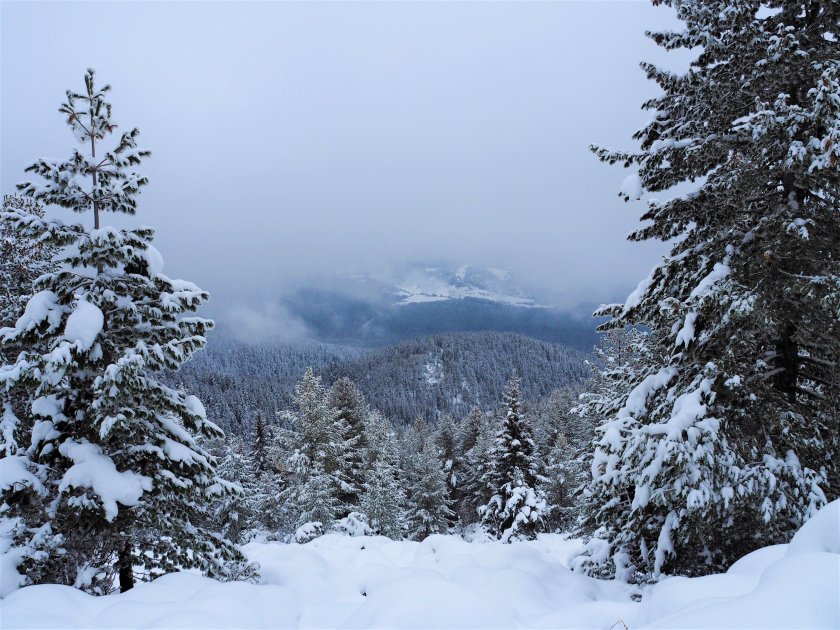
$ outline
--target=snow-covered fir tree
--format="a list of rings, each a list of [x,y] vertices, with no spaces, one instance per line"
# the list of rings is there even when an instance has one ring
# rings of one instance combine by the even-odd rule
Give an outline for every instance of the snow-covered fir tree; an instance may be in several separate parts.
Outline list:
[[[563,433],[559,433],[555,437],[546,457],[544,471],[545,481],[543,486],[547,507],[544,519],[548,531],[570,531],[574,525],[577,514],[577,507],[575,499],[575,491],[582,481],[581,468],[578,464],[578,460],[569,441]]]
[[[366,470],[360,508],[374,532],[394,539],[401,539],[405,528],[404,515],[404,491],[401,485],[398,446],[395,432],[389,422],[378,411],[372,411],[365,420],[366,449],[364,464]]]
[[[261,413],[257,412],[254,418],[254,424],[252,446],[252,458],[254,462],[256,474],[261,474],[269,470],[271,466],[269,450],[270,450],[271,437],[269,434],[269,429]]]
[[[358,491],[350,482],[353,459],[351,455],[357,439],[350,435],[349,425],[329,403],[327,390],[322,386],[320,377],[316,376],[312,369],[307,369],[303,377],[296,387],[294,400],[297,411],[287,414],[287,419],[294,429],[280,432],[280,440],[284,444],[287,487],[284,491],[286,506],[295,530],[313,520],[319,522],[327,529],[332,526],[334,520],[341,518],[352,510],[343,498]]]
[[[454,515],[451,506],[452,502],[443,466],[438,454],[438,450],[424,420],[418,419],[411,431],[407,441],[408,451],[405,456],[406,524],[409,537],[415,540],[422,540],[432,534],[446,532]]]
[[[477,407],[473,407],[469,415],[463,420],[461,428],[460,445],[463,475],[458,494],[458,510],[462,525],[469,525],[480,521],[479,509],[486,505],[495,492],[490,482],[489,474],[491,462],[490,455],[497,430],[497,422],[495,418],[484,413]]]
[[[580,412],[581,401],[580,397],[586,390],[579,385],[555,389],[549,397],[532,405],[529,412],[540,461],[544,462],[545,488],[548,511],[545,519],[546,529],[568,531],[576,524],[581,508],[580,488],[589,478],[592,439],[594,435],[594,414]],[[589,382],[588,389],[597,390],[596,386]]]
[[[23,311],[32,294],[34,281],[40,276],[54,268],[53,257],[57,253],[55,248],[38,239],[22,237],[13,227],[11,222],[3,221],[0,225],[0,328],[12,326]],[[32,214],[43,219],[44,213],[43,207],[32,199],[16,195],[6,195],[3,200],[3,211],[16,211]]]
[[[58,270],[42,275],[16,324],[0,331],[2,347],[24,348],[13,363],[0,367],[0,382],[5,400],[3,420],[3,518],[34,519],[24,525],[61,545],[63,552],[29,556],[19,567],[27,582],[47,581],[73,585],[99,594],[112,589],[118,573],[120,590],[132,588],[136,575],[145,580],[165,572],[194,567],[220,579],[240,575],[245,566],[244,558],[230,542],[200,525],[215,494],[228,492],[229,485],[216,478],[213,458],[199,445],[199,438],[222,437],[197,398],[163,385],[157,378],[163,370],[175,370],[205,343],[204,335],[213,322],[189,315],[209,297],[192,283],[164,276],[161,255],[152,247],[153,228],[121,229],[99,226],[106,212],[135,213],[137,195],[148,180],[133,169],[150,153],[137,147],[137,129],[123,133],[111,150],[102,146],[114,129],[106,87],[98,88],[89,69],[83,93],[69,92],[61,110],[81,146],[66,160],[40,159],[26,169],[46,181],[19,184],[21,193],[42,204],[93,213],[93,230],[81,224],[46,220],[34,213],[13,209],[3,214],[2,219],[21,239],[37,239],[51,247],[63,247]],[[42,496],[44,509],[35,514],[14,494],[25,487]],[[7,403],[14,395],[27,400],[24,410],[14,409]]]
[[[533,539],[542,526],[547,507],[541,484],[542,480],[536,455],[536,449],[530,427],[522,411],[519,399],[519,381],[515,377],[510,380],[505,394],[506,416],[490,450],[490,465],[484,479],[495,492],[487,504],[481,508],[482,523],[499,539],[504,542]]]
[[[235,543],[247,542],[245,536],[248,531],[259,527],[261,513],[266,502],[255,462],[247,452],[243,443],[236,438],[215,445],[213,452],[218,462],[216,472],[219,477],[238,486],[223,495],[222,499],[213,505],[210,516],[211,529],[218,532]]]
[[[254,479],[253,486],[253,510],[252,527],[275,532],[281,528],[283,520],[283,494],[285,487],[281,471],[282,466],[280,460],[285,458],[286,454],[278,452],[270,426],[258,411],[254,416],[253,431],[251,437],[251,448],[249,456],[252,463]]]
[[[457,497],[463,471],[458,449],[458,429],[453,416],[449,414],[444,414],[434,435],[434,441],[437,447],[445,478],[451,507],[457,508]],[[457,511],[453,511],[451,523],[453,526],[457,520]]]
[[[347,461],[348,481],[352,489],[347,491],[342,497],[342,501],[350,508],[359,506],[361,489],[365,481],[365,471],[362,460],[366,449],[365,434],[365,423],[369,412],[368,407],[363,395],[353,381],[343,376],[333,383],[328,392],[327,404],[336,411],[336,420],[343,426],[347,427],[346,436],[352,443],[348,450]]]
[[[667,201],[649,200],[644,225],[631,239],[673,241],[671,252],[623,303],[602,310],[613,318],[608,328],[643,325],[652,331],[639,371],[603,403],[606,423],[600,428],[592,468],[589,525],[607,548],[589,557],[589,569],[645,579],[663,573],[701,574],[720,570],[759,546],[786,541],[802,522],[838,493],[838,360],[840,356],[840,220],[840,59],[838,55],[840,3],[815,1],[680,0],[660,2],[673,7],[684,28],[650,35],[663,48],[700,50],[687,73],[674,73],[644,63],[643,68],[664,92],[642,106],[653,113],[650,123],[634,135],[642,147],[636,153],[596,149],[601,160],[638,168],[623,187],[625,196],[636,198],[694,181],[696,190]]]
[[[46,487],[48,467],[26,456],[25,449],[34,422],[30,415],[28,395],[22,391],[7,391],[0,398],[0,457],[0,490],[2,494],[0,506],[0,530],[11,546],[0,551],[7,576],[0,584],[0,597],[4,597],[19,585],[44,581],[44,559],[55,553],[64,553],[60,546],[63,536],[53,533],[51,525],[43,521],[50,497]],[[53,258],[57,252],[55,247],[39,239],[21,235],[10,221],[2,220],[0,224],[0,329],[13,326],[31,297],[35,280],[43,274],[56,269]],[[44,218],[43,207],[34,200],[16,195],[6,195],[3,201],[3,211],[16,211]],[[0,344],[0,366],[13,361],[24,346],[7,341]]]

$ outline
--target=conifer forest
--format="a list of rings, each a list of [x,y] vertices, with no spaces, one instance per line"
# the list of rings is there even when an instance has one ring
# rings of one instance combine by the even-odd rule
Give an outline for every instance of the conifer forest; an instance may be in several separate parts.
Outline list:
[[[823,0],[654,0],[650,3],[586,2],[31,3],[2,0],[2,211],[0,215],[0,627],[14,628],[839,628],[840,615],[840,3]]]

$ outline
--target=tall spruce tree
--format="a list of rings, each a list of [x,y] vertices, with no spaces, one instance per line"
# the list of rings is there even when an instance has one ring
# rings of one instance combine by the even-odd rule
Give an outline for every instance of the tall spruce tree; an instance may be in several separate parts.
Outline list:
[[[270,439],[269,430],[261,413],[257,412],[254,419],[254,424],[252,454],[252,458],[254,462],[256,474],[261,474],[267,472],[271,466],[269,451],[270,443]]]
[[[447,487],[450,507],[457,507],[457,500],[463,472],[458,450],[458,431],[454,418],[451,414],[444,414],[434,435],[434,439],[442,465]],[[453,511],[451,525],[455,524],[457,520],[457,511]]]
[[[260,512],[266,502],[254,460],[248,453],[240,440],[235,438],[214,445],[213,452],[218,461],[217,474],[229,484],[235,484],[235,488],[225,488],[221,500],[215,502],[212,508],[209,521],[211,530],[218,532],[235,543],[246,543],[245,535],[248,531],[256,528],[259,523]]]
[[[530,427],[523,414],[519,400],[519,378],[511,378],[505,393],[506,416],[490,450],[490,467],[485,476],[487,484],[495,491],[487,504],[481,508],[482,523],[498,538],[504,542],[533,539],[542,526],[547,509],[545,498],[540,485],[542,481]]]
[[[398,449],[396,435],[390,423],[378,411],[372,411],[365,420],[366,448],[364,464],[366,471],[361,499],[361,510],[367,517],[371,528],[377,533],[393,539],[401,539],[405,527],[404,516],[404,491],[401,486]]]
[[[292,524],[296,529],[313,520],[321,523],[324,529],[331,527],[334,521],[346,515],[352,509],[344,500],[346,496],[356,494],[357,490],[350,482],[352,464],[351,454],[357,438],[350,435],[349,425],[329,403],[328,392],[321,383],[321,379],[309,367],[296,387],[294,401],[298,411],[286,415],[294,430],[281,432],[280,438],[285,448],[285,462],[288,484],[284,492],[286,507],[292,516]]]
[[[649,35],[660,47],[701,50],[686,73],[675,74],[645,63],[642,67],[664,92],[642,106],[653,113],[651,122],[634,136],[642,147],[637,153],[595,149],[601,160],[639,168],[624,191],[626,197],[667,190],[686,182],[698,182],[695,191],[664,202],[649,200],[644,225],[630,239],[673,241],[671,251],[624,303],[600,311],[613,317],[607,328],[643,325],[652,332],[636,374],[628,374],[607,398],[593,462],[588,524],[611,550],[591,556],[588,569],[646,578],[664,573],[700,574],[719,571],[756,547],[786,541],[805,519],[838,494],[838,360],[840,356],[840,81],[840,3],[819,1],[674,0],[654,3],[672,6],[685,28]]]
[[[422,540],[432,534],[446,532],[454,515],[451,506],[452,502],[446,480],[446,475],[435,443],[426,423],[422,418],[418,418],[412,428],[406,442],[408,449],[404,456],[404,466],[406,482],[406,525],[409,537],[416,540]]]
[[[28,401],[20,416],[7,404],[3,419],[5,448],[4,471],[10,464],[49,501],[35,526],[47,527],[62,540],[63,553],[44,554],[23,567],[29,580],[73,584],[99,594],[110,590],[118,573],[121,591],[132,587],[138,567],[141,579],[194,566],[215,577],[237,576],[245,565],[243,556],[226,539],[201,527],[208,501],[229,487],[215,478],[214,459],[198,444],[199,437],[221,437],[221,432],[207,417],[199,399],[166,386],[156,376],[164,370],[175,370],[205,343],[204,334],[213,322],[184,314],[195,311],[209,296],[193,284],[163,276],[161,255],[152,247],[152,228],[120,230],[99,225],[106,212],[135,213],[137,195],[148,180],[133,169],[150,153],[137,147],[137,129],[123,133],[112,150],[103,150],[102,143],[115,129],[106,95],[109,87],[96,88],[92,70],[87,71],[83,93],[70,92],[60,110],[82,147],[65,160],[40,159],[26,169],[46,180],[18,185],[22,193],[40,203],[93,214],[93,228],[54,221],[20,210],[5,211],[2,220],[22,238],[36,238],[50,246],[63,247],[57,271],[40,276],[29,301],[14,326],[0,331],[3,346],[24,348],[13,363],[0,368],[0,380],[6,400],[16,395]],[[2,491],[7,516],[15,516],[20,502],[9,500],[17,485]],[[7,436],[17,433],[16,446],[10,448]]]
[[[463,464],[463,481],[460,485],[458,507],[461,523],[466,526],[480,521],[479,510],[488,502],[495,492],[490,482],[489,474],[491,463],[490,455],[497,430],[497,422],[495,418],[484,413],[478,407],[474,407],[462,424],[461,445]]]
[[[342,500],[349,509],[359,506],[361,489],[365,482],[365,471],[362,460],[367,447],[365,439],[366,434],[365,424],[369,411],[363,395],[354,382],[345,376],[335,381],[329,390],[327,404],[336,411],[336,421],[346,428],[347,438],[353,441],[348,450],[347,461],[348,481],[352,489],[342,494]]]

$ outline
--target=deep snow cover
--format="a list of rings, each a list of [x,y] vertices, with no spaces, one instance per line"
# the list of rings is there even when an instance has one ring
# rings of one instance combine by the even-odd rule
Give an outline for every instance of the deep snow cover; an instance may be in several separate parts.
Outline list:
[[[0,625],[5,628],[85,627],[210,628],[600,628],[714,628],[840,628],[840,501],[835,501],[806,523],[790,544],[763,548],[739,560],[727,573],[697,578],[669,577],[644,590],[641,602],[632,601],[633,587],[614,581],[596,580],[568,570],[567,561],[582,545],[559,535],[543,535],[536,541],[510,544],[466,542],[455,535],[434,535],[419,543],[373,536],[353,537],[329,534],[306,544],[252,543],[244,547],[249,558],[261,565],[261,584],[222,583],[191,573],[171,574],[122,594],[96,598],[66,586],[44,585],[22,588],[0,602]]]

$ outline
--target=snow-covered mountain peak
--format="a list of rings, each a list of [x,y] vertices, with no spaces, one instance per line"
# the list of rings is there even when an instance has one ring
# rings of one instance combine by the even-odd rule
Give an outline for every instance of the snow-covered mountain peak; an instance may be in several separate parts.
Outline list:
[[[511,274],[503,269],[465,264],[454,268],[445,266],[408,266],[387,277],[377,278],[387,287],[385,291],[397,297],[397,304],[408,304],[459,299],[478,299],[522,307],[536,307],[541,306],[533,298],[528,296],[511,281]]]

